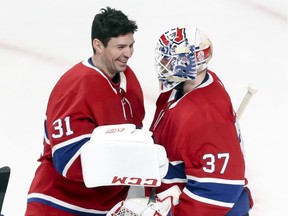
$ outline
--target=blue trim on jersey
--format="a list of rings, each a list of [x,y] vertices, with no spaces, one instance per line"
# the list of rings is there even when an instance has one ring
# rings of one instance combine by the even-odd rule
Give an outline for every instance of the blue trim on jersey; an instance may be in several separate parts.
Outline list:
[[[92,58],[91,56],[88,60],[88,62],[91,66],[96,67],[93,62],[92,59]]]
[[[87,216],[106,216],[106,214],[89,213],[81,211],[75,210],[62,206],[51,201],[34,197],[36,198],[30,198],[26,201],[29,203],[30,202],[38,202],[52,207],[63,211],[71,213],[76,215]]]
[[[226,216],[244,215],[248,213],[250,209],[250,199],[247,190],[244,189],[240,197],[234,205],[232,209],[228,212]]]
[[[49,136],[48,137],[48,132],[46,124],[47,120],[45,118],[44,123],[44,132],[46,137],[48,138]]]
[[[187,179],[185,172],[185,165],[183,161],[182,163],[181,163],[174,165],[170,163],[169,164],[168,172],[167,173],[165,177],[163,178],[168,180],[177,178],[182,179]]]
[[[236,185],[219,183],[207,182],[198,182],[194,180],[189,179],[187,185],[186,183],[186,188],[192,193],[199,196],[218,201],[230,203],[235,203],[239,198],[243,189],[243,185]]]
[[[76,142],[72,143],[68,145],[63,146],[63,147],[56,150],[53,155],[53,162],[56,169],[59,173],[62,173],[65,167],[70,160],[75,154],[86,142],[90,140],[90,136],[89,138],[87,137],[88,138],[84,138]]]

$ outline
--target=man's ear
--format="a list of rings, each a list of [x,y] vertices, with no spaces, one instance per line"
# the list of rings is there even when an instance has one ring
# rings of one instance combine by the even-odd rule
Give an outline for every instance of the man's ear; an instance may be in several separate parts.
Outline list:
[[[102,43],[99,39],[95,38],[93,41],[93,47],[96,51],[96,53],[102,53],[104,47]]]

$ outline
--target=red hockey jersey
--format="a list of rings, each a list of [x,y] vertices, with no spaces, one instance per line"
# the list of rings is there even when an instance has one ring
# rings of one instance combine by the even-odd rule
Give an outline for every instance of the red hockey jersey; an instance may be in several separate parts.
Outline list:
[[[150,129],[153,133],[155,143],[161,144],[166,148],[169,161],[169,169],[167,174],[162,181],[162,185],[156,191],[160,192],[175,184],[179,186],[182,191],[180,198],[180,204],[174,207],[172,211],[174,216],[218,216],[228,215],[232,216],[243,215],[248,212],[252,204],[249,191],[246,186],[245,171],[245,165],[241,147],[242,142],[240,130],[236,123],[236,117],[229,96],[218,78],[213,72],[209,71],[203,83],[193,90],[177,99],[178,90],[174,89],[161,94],[158,99],[156,112]]]
[[[104,215],[117,203],[126,198],[127,194],[129,188],[124,186],[109,186],[93,188],[86,188],[83,181],[80,159],[79,155],[80,149],[90,139],[92,132],[97,126],[114,124],[131,123],[135,124],[137,128],[141,128],[143,119],[145,114],[142,89],[133,71],[127,66],[126,71],[118,73],[120,80],[118,84],[113,83],[103,72],[90,64],[88,60],[77,64],[63,75],[55,86],[51,93],[48,103],[46,114],[45,127],[44,151],[39,160],[41,163],[36,172],[28,194],[28,202],[40,202],[77,215]]]

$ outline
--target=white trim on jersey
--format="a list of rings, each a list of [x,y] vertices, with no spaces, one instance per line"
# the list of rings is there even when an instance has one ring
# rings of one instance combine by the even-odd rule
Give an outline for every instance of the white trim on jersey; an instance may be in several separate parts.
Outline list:
[[[234,203],[223,202],[214,200],[207,198],[202,197],[192,193],[193,192],[191,192],[186,188],[184,188],[183,191],[188,196],[193,199],[204,203],[215,205],[219,206],[232,208],[234,204]]]
[[[187,178],[191,180],[198,181],[196,182],[209,183],[217,183],[233,185],[245,185],[245,180],[233,180],[227,179],[211,178],[199,178],[194,176],[188,175],[187,174]]]
[[[175,166],[179,164],[184,163],[184,161],[170,161],[170,165],[171,163],[174,167]]]
[[[186,179],[182,179],[184,178],[180,179],[182,178],[175,178],[171,179],[163,179],[160,181],[166,184],[170,184],[181,183],[186,183],[189,181]]]
[[[212,83],[213,83],[214,79],[213,79],[212,75],[209,74],[209,72],[207,72],[208,76],[209,76],[207,80],[206,81],[195,88],[183,95],[183,97],[182,97],[170,106],[169,109],[175,107],[178,103],[182,99],[186,96],[185,95],[189,94],[190,92],[196,90],[194,89],[202,88],[206,87]]]
[[[52,148],[52,155],[54,155],[54,152],[61,148],[74,143],[80,140],[87,138],[91,138],[91,135],[93,134],[85,134],[77,137],[73,137],[75,138],[70,139],[58,144]]]
[[[96,67],[91,65],[88,61],[89,60],[85,60],[81,62],[83,63],[81,64],[85,65],[85,66],[93,69],[103,76],[108,82],[110,86],[113,90],[115,93],[116,95],[117,93],[117,89],[115,89],[109,80],[100,69]],[[126,77],[124,73],[125,72],[119,72],[120,78],[120,86],[126,93],[127,85]]]
[[[62,175],[65,177],[67,177],[67,173],[69,169],[76,159],[77,159],[81,152],[81,147],[73,156],[68,162],[65,166],[62,172]]]
[[[126,93],[127,89],[127,82],[125,74],[122,72],[119,73],[120,77],[120,88],[122,88]]]
[[[32,193],[28,195],[28,200],[32,198],[34,199],[38,199],[43,200],[49,202],[55,203],[56,205],[64,207],[69,209],[86,213],[101,214],[106,214],[109,212],[107,211],[102,211],[98,210],[88,209],[71,204],[63,201],[51,196],[39,193]]]

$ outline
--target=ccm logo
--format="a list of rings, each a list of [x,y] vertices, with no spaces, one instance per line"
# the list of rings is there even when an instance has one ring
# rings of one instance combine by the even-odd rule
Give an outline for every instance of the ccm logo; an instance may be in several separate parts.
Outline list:
[[[122,177],[114,176],[113,181],[112,179],[112,184],[119,184],[132,185],[139,185],[154,186],[158,186],[161,185],[157,183],[160,182],[156,179],[149,178],[145,179],[134,177]]]

